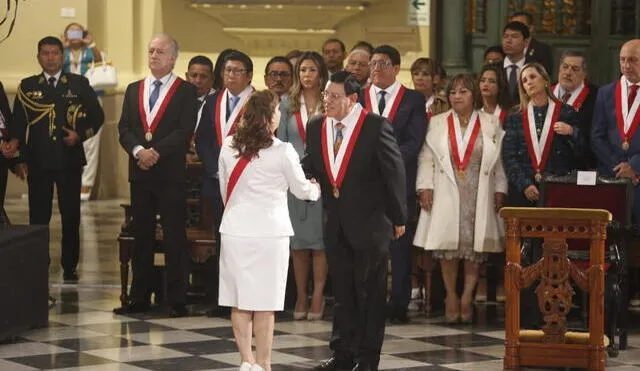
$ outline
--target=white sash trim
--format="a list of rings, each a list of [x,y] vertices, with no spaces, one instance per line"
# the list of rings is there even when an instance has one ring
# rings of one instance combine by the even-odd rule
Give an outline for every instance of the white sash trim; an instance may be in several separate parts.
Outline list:
[[[434,103],[435,99],[435,94],[436,93],[432,94],[430,98],[426,101],[425,105],[426,111],[429,111],[430,108],[433,103]]]
[[[229,116],[229,120],[225,120],[227,111],[227,104],[229,96],[229,90],[225,88],[221,99],[220,106],[220,112],[217,113],[219,117],[220,122],[224,123],[221,128],[222,138],[226,138],[238,115],[248,100],[254,88],[250,85],[242,91],[239,95],[240,99]]]
[[[552,120],[556,104],[553,100],[549,99],[549,103],[546,114],[540,139],[538,139],[534,114],[533,103],[530,101],[527,107],[527,112],[529,124],[529,132],[524,135],[530,135],[532,142],[537,164],[541,164],[542,154],[547,144],[548,131],[552,129]]]
[[[343,132],[343,139],[336,157],[334,154],[334,126],[338,121],[329,117],[326,118],[326,130],[329,159],[331,162],[331,166],[330,166],[333,178],[337,180],[339,172],[342,166],[343,161],[350,138],[359,119],[363,108],[360,104],[355,104],[352,112],[347,117],[353,117],[354,122],[352,127],[345,125]]]
[[[306,128],[308,120],[308,113],[303,93],[301,93],[300,96],[300,113],[302,121],[302,125],[306,133]]]
[[[637,95],[635,99],[630,108],[629,107],[628,99],[629,89],[628,85],[630,84],[627,80],[624,74],[621,78],[621,97],[622,115],[624,123],[624,132],[626,136],[632,124],[638,110],[640,103],[640,99],[638,99],[640,95],[640,90]]]
[[[478,116],[478,112],[476,111],[473,112],[470,118],[469,123],[463,135],[462,130],[460,125],[459,116],[452,110],[453,116],[454,128],[457,146],[458,154],[458,158],[463,161],[470,139],[475,127]]]
[[[145,81],[144,94],[144,99],[143,103],[146,116],[147,120],[147,129],[149,129],[155,118],[166,97],[174,82],[176,81],[177,77],[174,73],[171,72],[167,80],[160,86],[160,90],[158,98],[152,110],[149,109],[149,99],[152,92],[155,87],[153,84],[154,81],[158,80],[153,77],[147,77]],[[165,79],[164,77],[159,80],[161,81]]]
[[[570,97],[566,103],[567,104],[573,107],[573,105],[578,97],[585,87],[584,81],[582,82],[581,82],[580,86],[571,93]],[[560,84],[556,84],[553,93],[558,99],[562,100],[562,98]],[[562,91],[564,94],[564,89]]]
[[[397,81],[393,83],[398,85],[393,89],[393,84],[386,89],[382,89],[375,87],[372,85],[369,90],[370,101],[372,106],[372,112],[376,114],[381,115],[387,119],[393,106],[396,98],[400,90],[401,84]],[[379,113],[378,108],[378,104],[379,100],[376,93],[377,89],[379,91],[383,90],[387,92],[385,99],[385,108],[383,113]],[[389,90],[393,90],[392,92],[389,92]]]

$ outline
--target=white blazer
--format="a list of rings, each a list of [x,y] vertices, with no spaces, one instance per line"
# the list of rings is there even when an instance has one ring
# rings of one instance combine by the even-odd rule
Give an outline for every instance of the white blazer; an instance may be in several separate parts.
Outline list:
[[[460,219],[459,210],[459,194],[450,153],[447,118],[451,112],[450,110],[431,118],[426,140],[419,156],[416,190],[433,189],[433,202],[431,213],[421,209],[414,241],[414,245],[430,250],[458,250],[459,226]],[[495,201],[494,194],[498,192],[507,193],[508,185],[501,158],[501,144],[505,134],[501,127],[498,117],[483,112],[479,112],[483,148],[476,206],[474,252],[498,252],[503,250],[502,238],[504,234],[502,221],[495,211]]]
[[[240,176],[228,201],[226,201],[227,188],[231,174],[238,160],[236,150],[231,147],[233,137],[228,135],[223,144],[219,158],[219,176],[220,190],[225,206],[220,228],[220,232],[224,234],[245,237],[277,237],[290,236],[294,234],[289,215],[287,200],[287,189],[298,198],[315,201],[321,196],[319,186],[306,179],[300,163],[299,156],[291,144],[283,142],[275,137],[271,147],[259,151],[258,157],[252,159]]]

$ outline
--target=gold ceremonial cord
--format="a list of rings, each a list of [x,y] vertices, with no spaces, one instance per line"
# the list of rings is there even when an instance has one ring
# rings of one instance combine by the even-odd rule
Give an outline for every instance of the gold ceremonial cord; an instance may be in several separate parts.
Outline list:
[[[36,102],[28,97],[23,91],[21,85],[20,85],[18,89],[18,99],[22,104],[24,108],[27,108],[36,113],[41,113],[34,119],[29,122],[29,116],[25,110],[25,114],[27,117],[28,123],[28,127],[36,123],[44,117],[44,116],[49,115],[49,135],[52,135],[55,127],[55,119],[56,115],[55,110],[55,104],[43,104]]]

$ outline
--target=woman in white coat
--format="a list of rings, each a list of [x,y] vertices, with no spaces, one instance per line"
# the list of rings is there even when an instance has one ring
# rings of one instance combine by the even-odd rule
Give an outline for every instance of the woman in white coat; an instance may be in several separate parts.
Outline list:
[[[297,153],[291,144],[285,143],[274,137],[274,132],[280,121],[277,96],[269,91],[254,92],[248,101],[242,120],[233,136],[225,139],[219,158],[220,191],[225,204],[225,208],[220,227],[221,239],[219,305],[232,307],[231,319],[235,338],[242,360],[240,371],[269,370],[274,327],[274,312],[283,310],[289,258],[289,240],[293,233],[287,205],[287,190],[299,198],[315,201],[321,196],[319,186],[306,179]],[[253,332],[256,337],[256,358],[253,357],[251,345]]]
[[[479,267],[487,258],[487,252],[502,252],[502,226],[497,211],[502,207],[507,189],[507,182],[501,160],[501,146],[504,133],[497,117],[480,111],[483,102],[476,82],[470,75],[458,75],[450,83],[446,92],[452,110],[433,117],[420,155],[416,186],[420,201],[421,209],[414,245],[433,251],[434,257],[440,260],[446,295],[445,309],[447,322],[471,322],[473,313],[473,293],[478,280]],[[464,261],[464,289],[461,297],[456,293],[457,274],[460,261]]]

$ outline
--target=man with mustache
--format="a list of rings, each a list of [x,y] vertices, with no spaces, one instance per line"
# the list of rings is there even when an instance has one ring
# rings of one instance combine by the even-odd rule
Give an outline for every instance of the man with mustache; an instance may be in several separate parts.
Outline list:
[[[269,60],[266,66],[264,80],[268,89],[278,95],[281,99],[288,94],[293,82],[292,77],[293,71],[293,67],[290,61],[285,56],[275,56]]]
[[[580,168],[585,169],[594,169],[597,165],[595,156],[590,147],[591,129],[591,124],[598,87],[592,84],[587,81],[587,58],[581,53],[573,51],[564,51],[561,56],[558,74],[558,83],[552,87],[552,93],[564,103],[571,105],[579,115],[580,121],[579,126],[580,132],[580,136],[583,140],[582,149],[578,163]]]

